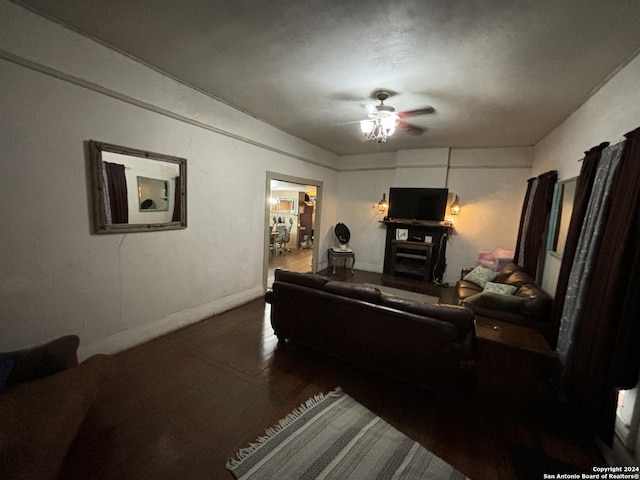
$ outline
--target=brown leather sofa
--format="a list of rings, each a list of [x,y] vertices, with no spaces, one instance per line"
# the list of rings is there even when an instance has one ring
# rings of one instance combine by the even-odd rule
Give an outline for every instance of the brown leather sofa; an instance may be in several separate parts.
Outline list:
[[[433,391],[449,391],[465,384],[474,375],[475,335],[474,316],[471,310],[465,307],[441,304],[429,305],[382,293],[374,287],[330,280],[318,275],[276,270],[272,291],[267,292],[266,301],[271,304],[271,323],[279,341],[290,340],[346,361]]]
[[[484,292],[482,287],[472,282],[462,279],[457,282],[455,288],[455,299],[458,304],[471,308],[477,316],[486,317],[530,327],[537,329],[548,339],[552,328],[550,319],[552,304],[552,297],[538,285],[534,279],[519,266],[513,263],[508,263],[499,270],[496,278],[491,282],[514,286],[516,290],[513,295],[505,295],[494,293]],[[462,271],[463,278],[471,269]]]
[[[113,370],[112,358],[106,355],[95,355],[78,365],[76,353],[79,341],[77,336],[70,335],[30,349],[4,353],[0,353],[0,420],[0,478],[7,480],[32,480],[55,479],[66,455],[97,393],[111,375]]]

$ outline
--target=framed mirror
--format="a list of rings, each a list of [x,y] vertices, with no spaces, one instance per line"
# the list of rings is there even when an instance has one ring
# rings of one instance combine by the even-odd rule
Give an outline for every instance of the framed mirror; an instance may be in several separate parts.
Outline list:
[[[572,213],[577,179],[576,177],[570,179],[558,182],[555,186],[549,228],[547,243],[547,250],[552,255],[561,259],[563,254]]]
[[[117,233],[186,229],[186,159],[93,141],[89,143],[90,153],[94,222],[95,233]]]

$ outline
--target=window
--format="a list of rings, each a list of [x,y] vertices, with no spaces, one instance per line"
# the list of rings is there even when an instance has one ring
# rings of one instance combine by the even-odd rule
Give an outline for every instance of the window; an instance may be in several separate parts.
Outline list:
[[[296,214],[296,203],[295,199],[279,198],[279,201],[272,206],[271,211],[273,212],[291,214]]]

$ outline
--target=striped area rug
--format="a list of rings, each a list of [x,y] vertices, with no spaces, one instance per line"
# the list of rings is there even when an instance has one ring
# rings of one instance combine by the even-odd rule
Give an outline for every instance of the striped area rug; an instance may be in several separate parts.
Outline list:
[[[265,480],[270,479],[286,480],[295,479],[352,479],[356,480],[375,479],[446,479],[457,480],[467,478],[450,465],[407,437],[344,393],[339,388],[327,395],[319,394],[295,410],[275,426],[266,430],[265,435],[246,448],[241,449],[228,461],[226,466],[238,480],[253,479]]]

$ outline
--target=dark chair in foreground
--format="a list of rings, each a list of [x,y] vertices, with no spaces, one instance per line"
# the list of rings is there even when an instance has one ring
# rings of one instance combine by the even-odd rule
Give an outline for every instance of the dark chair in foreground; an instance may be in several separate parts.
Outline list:
[[[76,352],[79,342],[78,336],[70,335],[30,349],[0,353],[0,479],[55,479],[66,455],[96,395],[113,373],[113,363],[111,357],[106,355],[94,355],[78,365]]]

